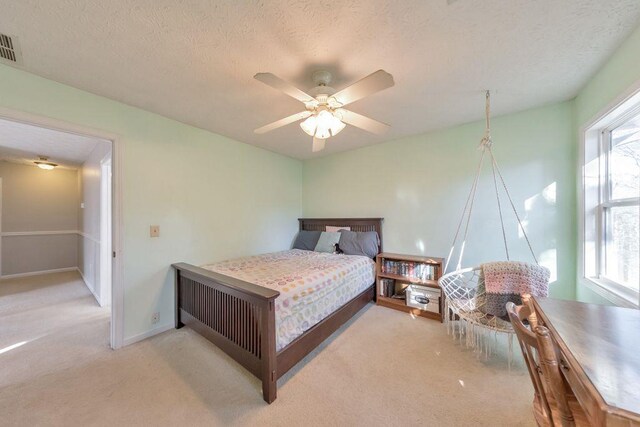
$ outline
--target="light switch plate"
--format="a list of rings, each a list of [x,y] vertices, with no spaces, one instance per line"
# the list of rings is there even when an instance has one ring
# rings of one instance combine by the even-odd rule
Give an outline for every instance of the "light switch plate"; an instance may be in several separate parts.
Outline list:
[[[157,225],[153,225],[151,226],[150,227],[150,237],[159,237],[160,231],[160,227]]]

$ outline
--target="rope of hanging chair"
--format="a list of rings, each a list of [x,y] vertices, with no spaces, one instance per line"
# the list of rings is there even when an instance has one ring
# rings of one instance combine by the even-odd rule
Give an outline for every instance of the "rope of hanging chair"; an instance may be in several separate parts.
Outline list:
[[[501,183],[526,242],[535,262],[539,265],[538,260],[534,252],[524,227],[521,221],[514,203],[509,192],[492,151],[492,143],[490,120],[491,113],[490,104],[490,92],[486,90],[485,121],[486,127],[484,136],[481,141],[480,146],[482,153],[478,166],[475,178],[466,201],[452,244],[449,254],[446,260],[444,271],[446,272],[453,254],[462,226],[464,221],[465,227],[456,270],[460,270],[468,233],[471,215],[473,208],[479,180],[486,152],[488,151],[491,158],[493,179],[501,226],[506,256],[507,260],[511,260],[510,259],[498,186],[498,177]]]
[[[463,256],[470,219],[472,209],[478,182],[482,169],[483,162],[485,154],[484,148],[477,168],[476,174],[469,193],[453,239],[450,251],[445,262],[444,270],[446,273],[455,248],[456,243],[466,215],[467,219],[459,257],[456,270],[460,269]],[[485,135],[480,145],[484,147],[485,141],[490,141],[490,127],[489,116],[490,112],[489,99],[489,91],[486,96],[487,101],[485,110],[486,116],[486,124]],[[467,208],[469,208],[468,215],[467,214]]]
[[[494,157],[492,152],[490,149],[490,154],[492,161],[493,166],[498,175],[511,206],[513,212],[518,222],[518,224],[522,232],[528,247],[534,260],[537,265],[539,265],[539,262],[532,247],[529,239],[516,208],[514,203],[508,190],[507,186],[498,166],[497,162]]]
[[[489,150],[492,160],[492,172],[496,197],[497,204],[499,213],[505,251],[507,261],[511,260],[510,259],[505,229],[504,224],[500,199],[498,191],[498,186],[496,176],[495,160],[492,151],[490,147]]]
[[[499,214],[504,246],[505,248],[505,253],[507,260],[510,260],[505,228],[498,188],[496,176],[495,161],[492,150],[491,125],[490,121],[491,115],[490,93],[487,89],[485,99],[486,99],[485,108],[485,122],[486,126],[485,131],[485,136],[481,143],[483,150],[488,150],[492,159],[492,172],[497,203]]]
[[[454,251],[455,247],[455,243],[457,242],[459,234],[467,212],[467,208],[469,208],[469,218],[472,209],[473,203],[472,198],[475,198],[475,193],[481,172],[484,157],[484,153],[483,151],[477,170],[476,175],[469,193],[464,207],[463,212],[457,227],[449,254],[445,263],[444,271],[446,272]],[[464,243],[460,255],[457,268],[455,269],[460,269],[460,263],[464,249]],[[465,227],[465,235],[462,241],[466,240],[466,237],[468,229],[468,225],[469,221],[467,219],[467,223]],[[468,206],[471,204],[471,207]]]
[[[490,98],[490,91],[487,90],[485,94],[485,135],[481,142],[481,146],[486,146],[491,147],[492,143],[491,132],[490,119],[491,115]]]
[[[478,170],[474,184],[470,196],[471,198],[463,237],[461,249],[456,269],[459,270],[461,267],[462,260],[466,243],[469,227],[471,215],[472,212],[478,185],[480,175],[485,154],[484,150],[479,163]]]

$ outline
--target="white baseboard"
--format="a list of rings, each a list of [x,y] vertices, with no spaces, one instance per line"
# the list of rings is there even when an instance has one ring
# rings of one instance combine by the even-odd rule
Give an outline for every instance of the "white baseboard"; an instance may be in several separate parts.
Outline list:
[[[93,290],[94,286],[88,281],[78,266],[77,270],[86,286],[90,291],[96,300],[98,304],[102,307],[103,306],[101,303],[99,295]]]
[[[79,271],[77,267],[66,267],[68,268],[53,269],[49,270],[45,270],[30,272],[15,274],[6,275],[0,276],[0,280],[4,280],[25,277],[34,276],[48,274],[66,272],[75,271]]]
[[[156,327],[150,330],[124,339],[123,346],[127,346],[134,343],[138,342],[151,337],[158,334],[162,333],[174,328],[175,326],[172,322],[171,324],[167,324]]]

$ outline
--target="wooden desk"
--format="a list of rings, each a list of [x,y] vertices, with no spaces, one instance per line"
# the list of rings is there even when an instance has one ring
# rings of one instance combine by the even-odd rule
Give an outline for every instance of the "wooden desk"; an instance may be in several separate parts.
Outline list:
[[[640,310],[591,304],[547,298],[534,298],[534,305],[542,322],[549,329],[561,352],[560,361],[565,378],[590,419],[597,426],[640,426]]]

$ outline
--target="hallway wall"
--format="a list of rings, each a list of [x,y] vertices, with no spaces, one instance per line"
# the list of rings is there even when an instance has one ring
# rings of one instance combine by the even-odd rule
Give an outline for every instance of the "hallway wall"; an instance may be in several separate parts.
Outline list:
[[[78,258],[77,265],[87,286],[95,296],[99,304],[103,306],[109,304],[109,296],[104,287],[111,285],[100,283],[100,253],[101,239],[100,226],[101,204],[101,161],[111,153],[111,145],[105,142],[99,142],[83,164],[78,175],[80,190],[80,202],[84,205],[83,209],[79,203],[78,224]]]
[[[0,161],[0,177],[2,181],[2,221],[1,225],[2,237],[0,274],[3,276],[69,268],[75,268],[77,264],[78,196],[78,174],[76,170],[57,169],[46,171],[34,166]]]

